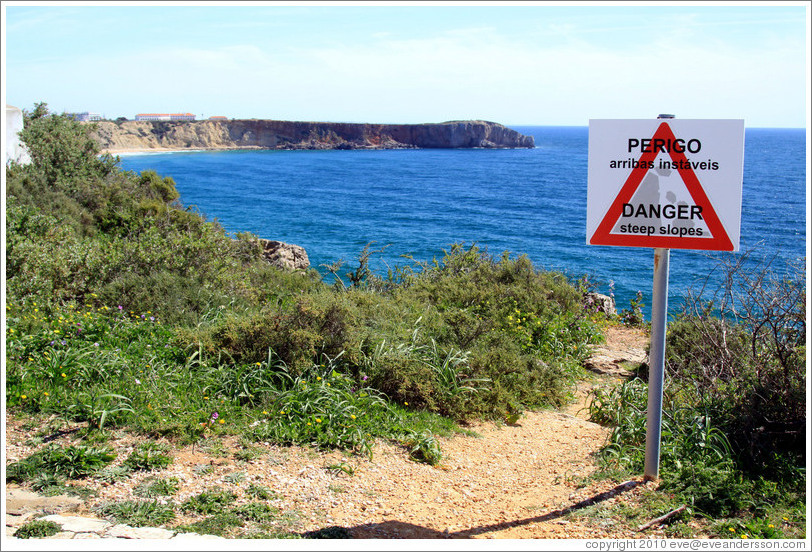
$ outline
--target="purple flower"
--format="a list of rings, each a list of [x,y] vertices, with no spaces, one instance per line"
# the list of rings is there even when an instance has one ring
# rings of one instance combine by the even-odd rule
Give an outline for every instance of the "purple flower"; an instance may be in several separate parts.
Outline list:
[[[363,376],[362,381],[365,381],[369,378],[366,376],[367,375]]]
[[[211,415],[211,420],[216,420],[219,416],[219,415],[217,411],[214,411]]]
[[[123,310],[123,307],[120,305],[118,305],[118,309],[121,310]]]

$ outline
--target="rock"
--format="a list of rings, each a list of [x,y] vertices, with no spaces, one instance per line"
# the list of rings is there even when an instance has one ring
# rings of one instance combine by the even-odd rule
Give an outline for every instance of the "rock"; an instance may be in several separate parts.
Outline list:
[[[79,498],[66,495],[51,496],[49,497],[34,493],[13,485],[8,485],[6,492],[6,513],[8,514],[21,516],[27,513],[34,512],[41,512],[47,514],[54,514],[59,512],[72,510],[78,508],[83,502]]]
[[[132,527],[128,525],[121,524],[113,527],[107,532],[106,536],[119,538],[138,539],[167,539],[175,536],[175,531],[160,528],[148,527]]]
[[[47,521],[51,521],[61,526],[62,530],[76,533],[97,532],[105,531],[114,524],[103,520],[76,516],[49,515],[40,519]]]
[[[583,299],[585,308],[598,312],[602,312],[606,314],[612,315],[616,314],[616,306],[614,298],[609,296],[593,292],[589,292],[585,294]]]
[[[291,270],[305,270],[310,266],[309,259],[305,250],[300,246],[271,240],[259,239],[259,242],[262,248],[262,257],[271,264],[280,268]]]
[[[172,540],[181,540],[185,541],[190,540],[227,540],[223,537],[208,534],[188,533],[178,533]]]
[[[303,122],[248,119],[219,121],[151,121],[97,122],[93,135],[102,150],[117,152],[141,150],[240,149],[316,149],[397,149],[422,148],[535,148],[533,138],[494,122],[474,120],[427,124],[386,124]]]

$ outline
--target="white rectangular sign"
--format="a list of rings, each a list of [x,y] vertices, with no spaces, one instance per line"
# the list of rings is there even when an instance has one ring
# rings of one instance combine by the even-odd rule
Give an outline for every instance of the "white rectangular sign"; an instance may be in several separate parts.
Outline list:
[[[599,119],[589,121],[587,220],[587,244],[661,248],[739,251],[744,139],[744,120],[643,119],[623,120]]]

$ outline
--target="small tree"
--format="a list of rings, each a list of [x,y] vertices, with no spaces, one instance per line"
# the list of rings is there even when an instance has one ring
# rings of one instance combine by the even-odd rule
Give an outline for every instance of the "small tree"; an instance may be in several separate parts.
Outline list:
[[[19,136],[28,148],[34,167],[44,175],[47,185],[54,186],[74,178],[91,178],[107,176],[117,164],[116,159],[109,155],[99,155],[100,151],[97,143],[89,136],[95,125],[82,124],[71,117],[49,113],[45,103],[36,103],[33,112],[24,111],[24,127]]]

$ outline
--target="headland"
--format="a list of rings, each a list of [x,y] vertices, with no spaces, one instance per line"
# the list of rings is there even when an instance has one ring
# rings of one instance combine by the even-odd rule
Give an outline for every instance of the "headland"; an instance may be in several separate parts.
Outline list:
[[[93,135],[104,152],[113,153],[164,151],[245,149],[306,150],[358,149],[473,148],[535,148],[534,139],[498,123],[476,120],[418,124],[384,124],[286,121],[249,119],[178,121],[99,121]]]

